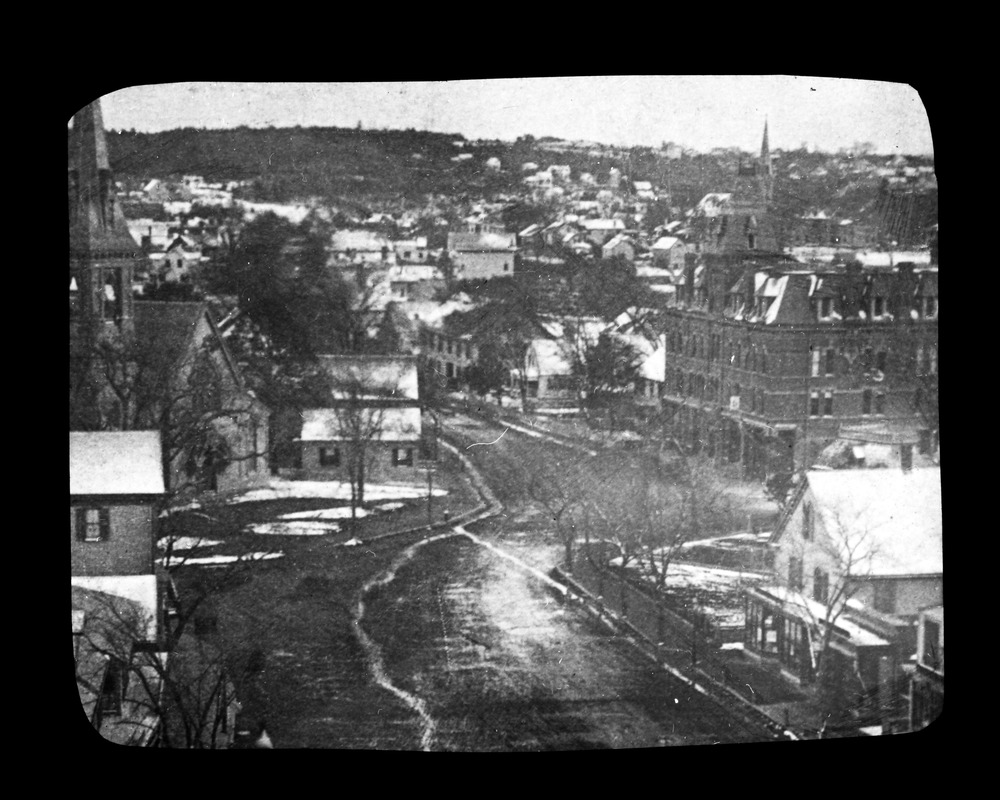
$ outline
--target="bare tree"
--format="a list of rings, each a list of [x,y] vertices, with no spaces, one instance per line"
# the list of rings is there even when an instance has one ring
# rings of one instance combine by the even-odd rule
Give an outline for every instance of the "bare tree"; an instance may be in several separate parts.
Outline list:
[[[563,546],[566,569],[572,570],[574,547],[578,535],[579,513],[582,509],[584,496],[585,473],[579,466],[569,461],[557,461],[555,465],[546,457],[546,452],[541,448],[523,453],[518,461],[499,459],[492,463],[492,469],[502,475],[496,489],[504,501],[533,506],[543,513],[545,520],[554,522],[556,536]],[[537,458],[531,456],[536,452]]]
[[[179,630],[172,635],[170,643],[150,641],[150,633],[157,623],[135,603],[105,593],[84,591],[74,596],[74,604],[84,613],[84,623],[74,633],[74,650],[78,683],[92,721],[105,738],[128,744],[153,744],[173,748],[217,748],[230,746],[237,707],[237,686],[219,648],[202,637]]]
[[[161,352],[130,337],[100,339],[87,346],[79,346],[72,354],[70,376],[70,430],[159,430],[165,467],[170,485],[170,499],[216,487],[218,476],[237,461],[256,461],[267,456],[263,446],[232,447],[241,425],[256,424],[253,415],[254,398],[237,385],[227,385],[220,362],[225,357],[208,341],[170,361]]]
[[[351,513],[352,525],[356,520],[358,507],[364,504],[366,479],[374,459],[376,445],[382,438],[387,408],[373,395],[372,390],[363,380],[353,379],[339,385],[337,404],[333,410],[336,418],[340,438],[343,443],[344,453],[342,464],[346,472],[351,492]]]
[[[642,491],[637,492],[633,503],[635,523],[639,533],[640,560],[658,590],[665,590],[669,568],[686,545],[711,533],[730,532],[738,520],[737,505],[717,469],[708,458],[681,453],[679,458],[671,459],[669,470],[663,466],[663,449],[647,456],[646,481]]]
[[[844,689],[842,675],[834,663],[834,641],[844,633],[838,631],[838,624],[849,611],[849,603],[871,574],[873,562],[879,554],[875,526],[871,525],[863,509],[825,509],[818,520],[815,509],[803,504],[802,532],[788,529],[786,546],[775,561],[775,577],[779,585],[787,589],[784,602],[805,624],[811,670],[816,677],[827,717],[842,712],[859,700]],[[870,692],[878,687],[865,686],[855,664],[849,679],[864,692]]]

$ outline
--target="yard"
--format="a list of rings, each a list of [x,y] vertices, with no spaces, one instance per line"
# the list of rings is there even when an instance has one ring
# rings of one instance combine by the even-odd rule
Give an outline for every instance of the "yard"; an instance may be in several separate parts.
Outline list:
[[[391,563],[399,551],[422,536],[428,521],[427,487],[370,486],[365,490],[369,500],[353,522],[350,518],[349,487],[335,482],[275,481],[266,489],[254,490],[222,502],[177,511],[168,522],[174,533],[165,541],[161,539],[161,554],[166,557],[167,540],[172,543],[171,568],[183,604],[199,603],[194,615],[196,628],[208,632],[223,653],[243,710],[237,726],[250,730],[266,717],[270,733],[279,747],[327,747],[332,735],[320,720],[367,719],[360,709],[367,703],[393,704],[371,681],[350,613],[362,586]],[[431,512],[436,523],[476,505],[480,500],[459,472],[457,461],[447,455],[435,474]],[[374,747],[374,731],[354,725],[335,731],[339,747]],[[406,709],[399,709],[402,741],[410,741]]]

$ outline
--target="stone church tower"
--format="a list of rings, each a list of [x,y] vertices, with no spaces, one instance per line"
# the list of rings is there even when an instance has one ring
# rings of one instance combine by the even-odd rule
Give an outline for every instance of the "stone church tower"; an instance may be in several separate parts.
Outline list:
[[[716,252],[747,250],[779,251],[779,247],[770,208],[773,198],[774,176],[769,147],[767,122],[765,121],[760,157],[747,164],[740,162],[721,237],[716,244]]]
[[[90,343],[105,335],[118,333],[128,336],[133,332],[132,282],[137,265],[143,257],[140,248],[131,234],[116,199],[99,99],[95,100],[74,116],[70,133],[68,183],[70,250],[70,314],[71,342],[79,346],[81,337]]]
[[[69,221],[70,349],[70,430],[102,430],[127,428],[132,400],[123,396],[134,377],[134,366],[125,354],[132,352],[135,331],[132,285],[136,267],[145,259],[128,228],[120,207],[116,200],[99,100],[95,100],[74,116],[69,141],[68,198]]]

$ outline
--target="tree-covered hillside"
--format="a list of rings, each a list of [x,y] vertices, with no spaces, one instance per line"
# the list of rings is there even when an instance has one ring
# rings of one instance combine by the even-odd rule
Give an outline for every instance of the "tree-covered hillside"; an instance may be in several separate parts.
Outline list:
[[[726,149],[703,155],[686,151],[678,158],[667,158],[663,149],[647,147],[576,146],[556,140],[521,137],[514,141],[466,141],[462,135],[413,130],[376,130],[312,127],[254,129],[243,127],[229,130],[181,129],[157,133],[108,131],[109,154],[116,177],[134,189],[153,178],[176,180],[187,173],[200,175],[210,182],[241,181],[238,196],[248,200],[286,202],[314,197],[376,204],[388,200],[422,201],[429,194],[461,200],[523,193],[522,166],[533,162],[541,170],[558,163],[569,167],[572,181],[587,172],[594,178],[593,193],[606,184],[612,168],[620,170],[622,189],[628,192],[632,181],[651,181],[669,206],[681,211],[693,207],[706,193],[732,191],[739,164],[757,155]],[[867,155],[864,159],[800,150],[775,153],[775,212],[790,223],[799,215],[822,209],[830,215],[875,223],[887,210],[885,181],[875,171],[888,165],[888,156]],[[913,190],[901,213],[889,202],[889,216],[904,214],[917,231],[936,221],[936,188]],[[930,157],[910,157],[909,166],[932,165]],[[486,161],[499,158],[501,170],[489,169]]]

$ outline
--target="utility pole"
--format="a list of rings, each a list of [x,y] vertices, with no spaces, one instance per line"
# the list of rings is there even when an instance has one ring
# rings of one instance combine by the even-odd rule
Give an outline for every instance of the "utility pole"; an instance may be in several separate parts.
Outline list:
[[[429,528],[433,523],[432,499],[433,493],[433,470],[431,466],[427,466],[428,484],[427,508],[428,524]]]

